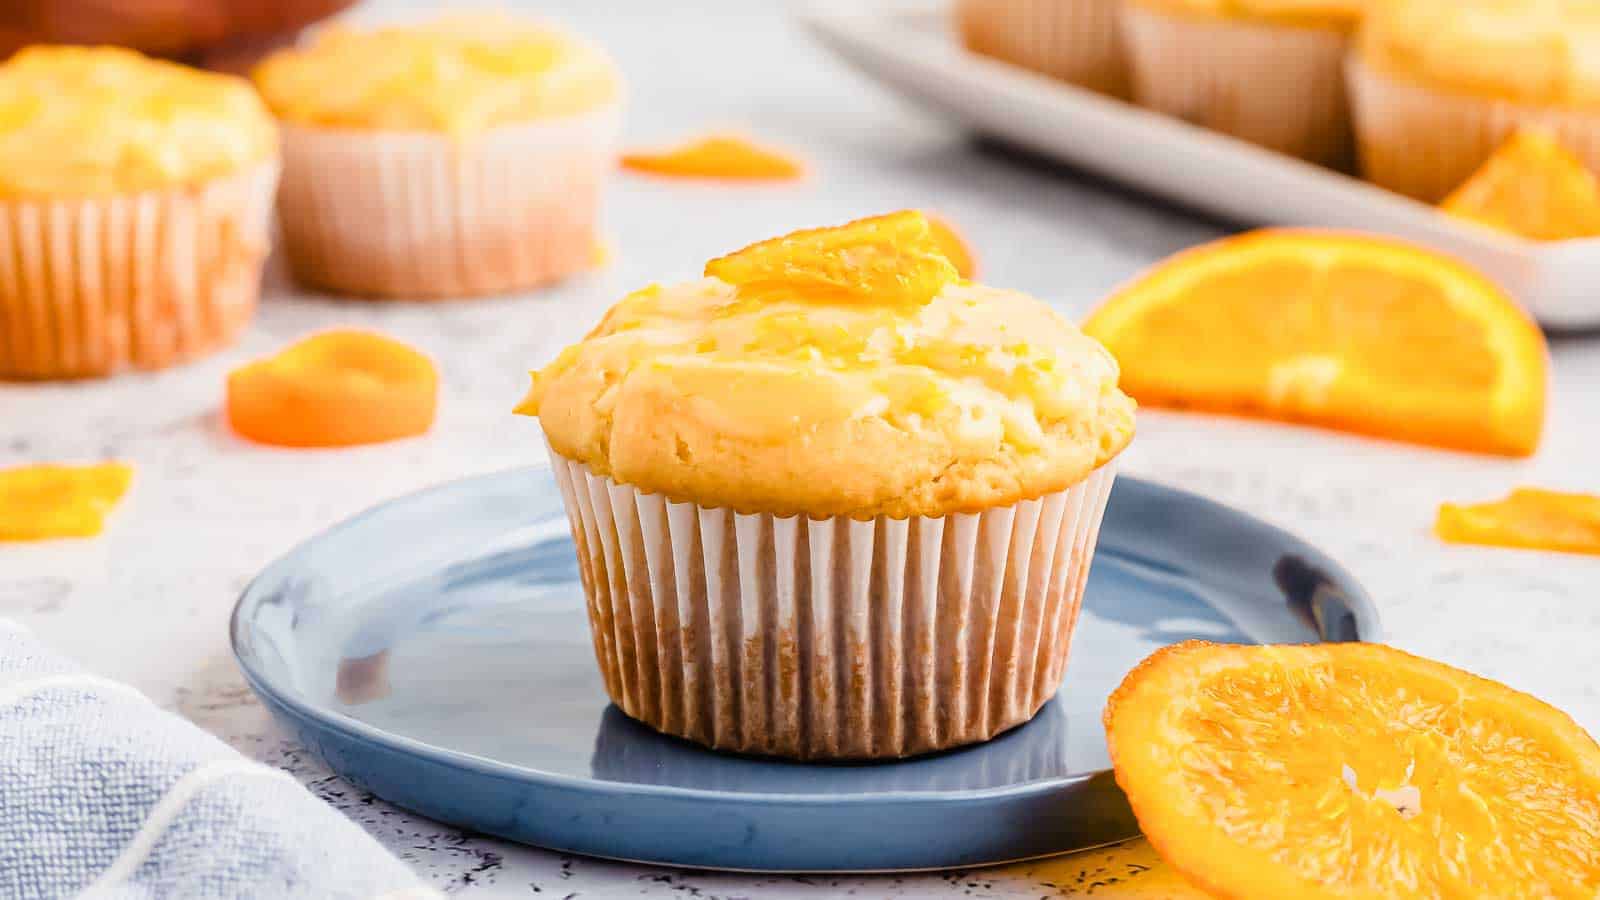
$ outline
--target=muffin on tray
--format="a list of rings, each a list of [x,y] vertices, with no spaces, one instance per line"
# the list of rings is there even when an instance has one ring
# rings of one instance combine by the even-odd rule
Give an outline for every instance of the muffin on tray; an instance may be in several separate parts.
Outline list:
[[[1534,127],[1552,136],[1600,174],[1600,3],[1563,0],[1395,0],[1374,10],[1361,33],[1349,76],[1364,175],[1379,185],[1428,202],[1437,202],[1459,186],[1521,127]]]
[[[703,280],[635,292],[613,307],[590,334],[538,372],[519,412],[539,417],[569,514],[587,594],[595,649],[610,697],[625,713],[660,730],[721,749],[805,759],[891,759],[985,740],[1032,717],[1060,685],[1115,461],[1133,434],[1133,402],[1117,388],[1117,364],[1105,349],[1037,299],[960,280],[918,212],[904,212],[765,241],[708,263]]]
[[[1350,38],[1368,0],[1125,0],[1123,26],[1129,54],[1135,100],[1141,105],[1268,148],[1323,165],[1345,167],[1351,160],[1350,120],[1342,68]]]
[[[246,80],[157,61],[124,49],[35,46],[0,64],[0,377],[46,379],[103,376],[126,368],[159,369],[227,346],[251,318],[257,302],[261,267],[268,250],[272,195],[277,176],[278,141],[272,119]]]
[[[1118,21],[1120,0],[958,0],[955,8],[957,29],[964,44],[973,51],[1112,96],[1126,97],[1128,93],[1127,65]]]
[[[330,26],[303,47],[276,52],[254,70],[255,81],[282,124],[285,169],[279,207],[288,260],[298,278],[317,287],[357,295],[420,298],[502,293],[540,285],[588,269],[593,261],[602,179],[611,167],[620,117],[620,76],[607,55],[574,35],[507,15],[482,13],[367,31]]]

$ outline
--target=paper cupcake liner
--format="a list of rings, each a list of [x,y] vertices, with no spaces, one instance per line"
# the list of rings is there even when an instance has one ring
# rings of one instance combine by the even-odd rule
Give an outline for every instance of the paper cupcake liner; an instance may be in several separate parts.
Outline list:
[[[272,163],[198,185],[144,192],[61,199],[0,198],[0,377],[40,379],[97,377],[129,368],[158,369],[201,356],[230,344],[252,316],[258,299],[261,268],[269,249],[269,225],[278,166]]]
[[[287,124],[282,128],[285,170],[278,204],[285,247],[292,271],[305,283],[337,292],[378,297],[451,297],[507,292],[547,283],[591,267],[602,181],[612,164],[621,111],[612,108],[584,115],[496,129],[481,136],[457,140],[444,135],[319,129]]]
[[[1450,93],[1388,76],[1353,58],[1347,67],[1363,173],[1372,183],[1426,202],[1437,203],[1467,180],[1518,128],[1532,126],[1545,129],[1595,172],[1600,173],[1600,115],[1573,109],[1531,106],[1500,99]]]
[[[1132,4],[1124,8],[1124,35],[1128,43],[1134,96],[1139,105],[1302,159],[1341,168],[1349,166],[1352,156],[1351,126],[1342,68],[1349,37],[1337,30],[1191,18],[1171,15]]]
[[[1127,68],[1118,21],[1119,0],[959,0],[956,10],[958,28],[967,47],[973,51],[1100,92],[1119,97],[1128,96]]]
[[[609,695],[622,712],[658,730],[723,750],[804,759],[896,758],[983,741],[1030,719],[1060,686],[1097,535],[1115,470],[1109,463],[1071,489],[979,513],[897,519],[779,517],[676,502],[617,483],[551,451],[551,461],[569,513],[599,666]]]

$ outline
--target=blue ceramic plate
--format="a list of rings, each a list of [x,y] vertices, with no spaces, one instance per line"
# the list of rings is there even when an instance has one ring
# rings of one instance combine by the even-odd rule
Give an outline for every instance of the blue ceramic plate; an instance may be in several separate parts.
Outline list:
[[[304,544],[263,572],[245,592],[232,618],[233,647],[247,679],[277,717],[336,771],[385,799],[445,822],[531,844],[592,855],[694,867],[794,871],[904,870],[968,866],[1033,857],[1125,839],[1137,828],[1110,775],[1099,714],[1108,693],[1135,663],[1162,645],[1188,638],[1241,642],[1376,640],[1377,615],[1359,585],[1322,553],[1276,528],[1193,495],[1124,477],[1113,491],[1063,689],[1031,723],[980,746],[902,762],[849,765],[802,764],[717,754],[639,726],[608,704],[594,661],[567,521],[549,471],[534,467],[455,482],[385,504]]]

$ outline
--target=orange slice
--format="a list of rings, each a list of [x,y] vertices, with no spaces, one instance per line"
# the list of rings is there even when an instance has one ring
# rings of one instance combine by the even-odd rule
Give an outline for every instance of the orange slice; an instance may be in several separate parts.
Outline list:
[[[1442,504],[1434,528],[1439,537],[1450,542],[1600,555],[1600,496],[1560,492],[1520,487],[1503,500],[1473,505]]]
[[[762,146],[748,139],[733,135],[715,135],[697,139],[677,147],[660,151],[642,151],[624,154],[621,159],[622,166],[631,170],[664,176],[740,180],[792,180],[804,175],[804,166],[799,160],[778,150]]]
[[[405,344],[375,333],[346,330],[324,332],[297,342],[276,355],[246,365],[230,373],[227,382],[227,418],[236,432],[260,443],[297,447],[335,447],[382,442],[425,433],[434,421],[437,398],[437,372],[429,358]]]
[[[118,462],[89,465],[37,464],[0,470],[0,541],[30,541],[75,537],[90,537],[102,533],[106,516],[125,494],[131,483],[133,471],[130,466]]]
[[[1549,133],[1524,128],[1507,141],[1474,175],[1440,204],[1444,212],[1503,231],[1538,240],[1559,240],[1600,235],[1600,180]]]
[[[915,305],[925,303],[958,278],[957,271],[942,251],[922,213],[903,211],[859,220],[835,227],[804,230],[754,244],[706,263],[705,274],[738,287],[741,294],[757,297],[772,294],[825,301]]]
[[[1122,363],[1121,387],[1144,404],[1273,417],[1439,446],[1523,456],[1536,449],[1544,420],[1547,352],[1543,334],[1503,291],[1474,271],[1442,255],[1387,239],[1317,231],[1265,230],[1201,246],[1171,258],[1113,296],[1090,317],[1083,330],[1101,340]]]
[[[924,213],[929,225],[930,234],[942,253],[947,257],[962,279],[972,279],[976,277],[978,268],[975,255],[967,242],[953,225],[943,218],[931,213]]]
[[[1160,650],[1136,668],[1110,698],[1105,717],[1114,770],[1148,839],[1171,865],[1213,896],[1263,900],[1333,898],[1435,898],[1536,897],[1593,899],[1600,888],[1600,746],[1560,710],[1500,684],[1381,645],[1229,646],[1189,642]]]

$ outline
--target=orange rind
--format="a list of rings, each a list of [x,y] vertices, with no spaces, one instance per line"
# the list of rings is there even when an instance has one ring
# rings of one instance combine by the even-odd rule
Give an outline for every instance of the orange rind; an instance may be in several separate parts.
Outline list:
[[[1600,555],[1600,496],[1519,487],[1502,500],[1471,505],[1443,504],[1436,515],[1435,532],[1443,540],[1456,543]]]
[[[658,151],[640,151],[624,154],[620,162],[625,169],[659,176],[747,181],[778,181],[798,179],[806,172],[803,163],[793,156],[736,135],[712,135],[691,141],[676,147]]]

